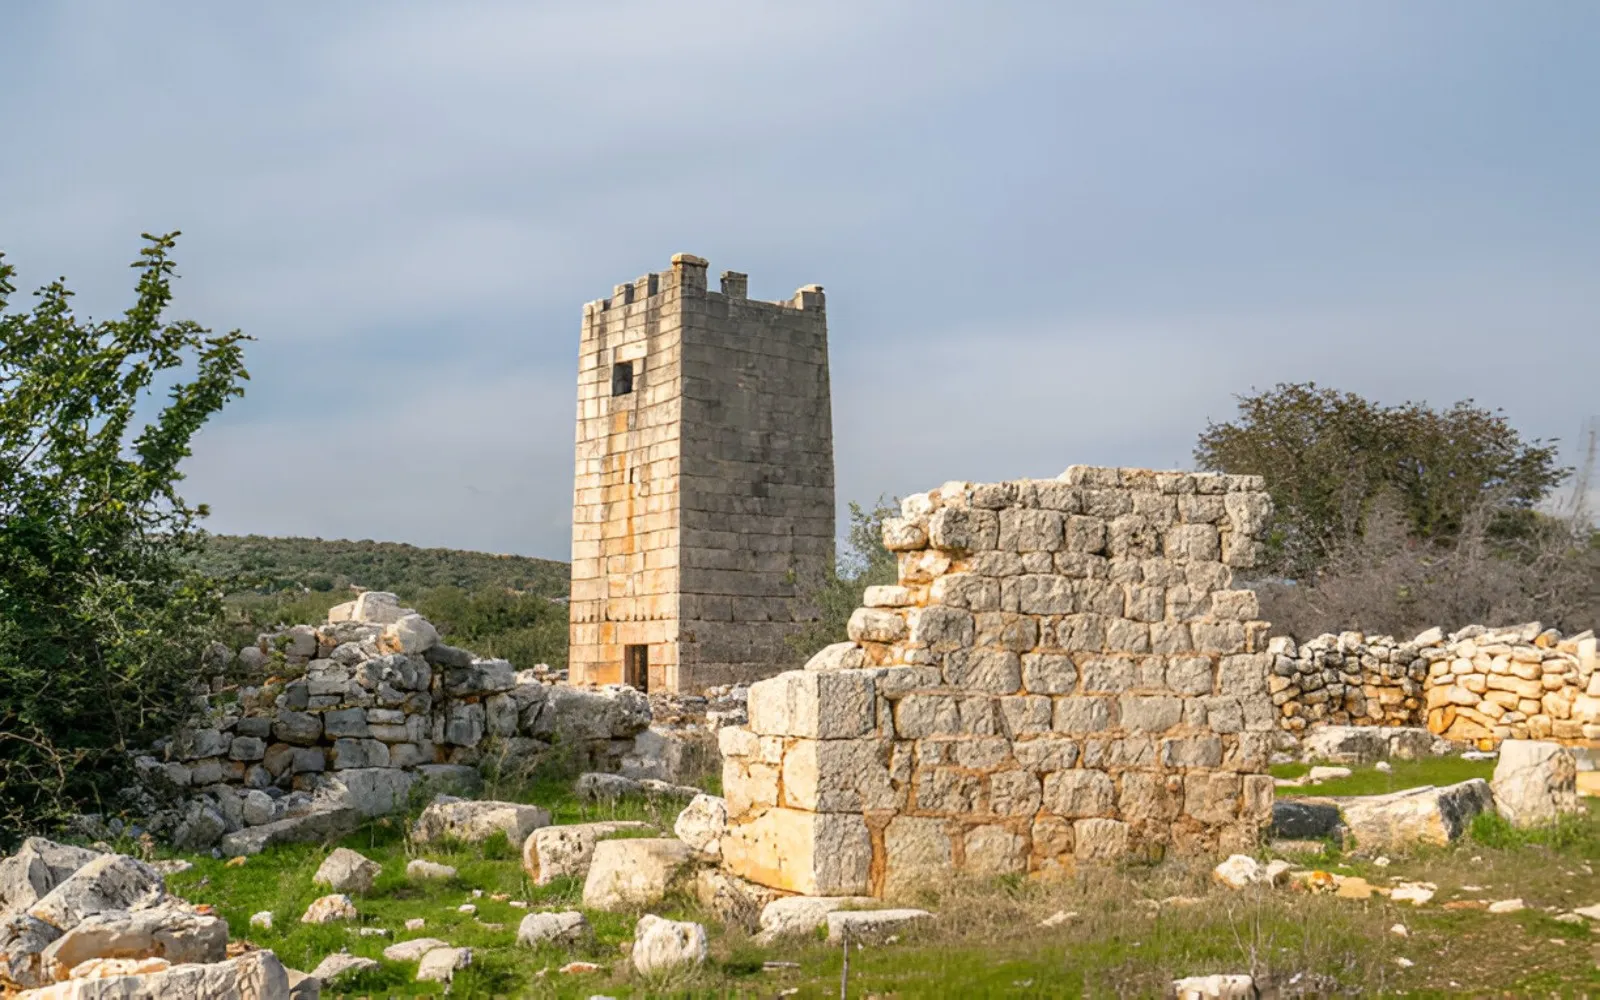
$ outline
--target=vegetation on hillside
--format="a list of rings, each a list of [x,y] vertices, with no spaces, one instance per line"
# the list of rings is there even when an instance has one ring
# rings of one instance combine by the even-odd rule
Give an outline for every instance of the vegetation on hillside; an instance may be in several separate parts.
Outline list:
[[[207,575],[227,582],[229,593],[249,592],[267,594],[294,591],[345,594],[353,587],[411,594],[438,587],[455,587],[469,592],[492,588],[550,596],[566,595],[570,576],[568,563],[521,556],[412,546],[404,543],[271,537],[210,535],[196,558],[196,566]]]
[[[140,256],[134,304],[118,319],[93,321],[75,316],[64,279],[39,290],[31,312],[6,313],[14,270],[0,258],[0,842],[98,803],[131,784],[129,750],[168,732],[185,711],[204,641],[213,634],[221,610],[212,586],[188,559],[198,547],[205,506],[190,506],[177,491],[192,436],[231,399],[243,394],[243,334],[214,335],[192,322],[165,318],[171,295],[173,234],[151,238]],[[165,406],[153,406],[158,387],[166,392]]]

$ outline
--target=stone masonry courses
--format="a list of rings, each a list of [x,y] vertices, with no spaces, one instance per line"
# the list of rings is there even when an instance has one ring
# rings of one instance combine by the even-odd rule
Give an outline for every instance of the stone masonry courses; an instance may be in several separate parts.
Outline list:
[[[707,261],[678,253],[669,269],[617,286],[613,294],[584,307],[579,360],[569,653],[572,683],[586,685],[623,682],[645,691],[690,691],[769,676],[790,658],[784,640],[812,615],[802,596],[833,567],[835,499],[826,315],[821,286],[804,286],[787,302],[748,299],[746,275],[725,270],[719,291],[707,290]]]
[[[738,875],[769,887],[810,894],[888,894],[953,869],[980,874],[1067,871],[1082,863],[1132,856],[1248,850],[1270,818],[1273,782],[1265,772],[1279,719],[1268,692],[1267,628],[1252,591],[1231,589],[1233,571],[1255,565],[1272,507],[1261,478],[1075,466],[1055,480],[973,484],[957,481],[903,500],[901,517],[885,522],[882,538],[899,559],[899,584],[869,589],[849,625],[851,641],[826,648],[805,667],[751,685],[748,724],[720,730],[729,826],[722,843],[723,862]]]

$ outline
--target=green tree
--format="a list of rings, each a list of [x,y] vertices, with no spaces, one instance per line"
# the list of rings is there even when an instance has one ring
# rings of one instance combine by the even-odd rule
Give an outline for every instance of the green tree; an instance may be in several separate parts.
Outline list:
[[[1487,506],[1494,511],[1495,532],[1504,537],[1531,530],[1535,507],[1567,474],[1557,466],[1554,443],[1524,440],[1500,411],[1485,410],[1466,400],[1440,411],[1415,402],[1385,407],[1352,393],[1306,384],[1285,384],[1238,398],[1238,415],[1234,421],[1208,424],[1194,451],[1198,465],[1205,470],[1263,476],[1277,508],[1272,544],[1284,572],[1301,576],[1324,564],[1333,552],[1359,538],[1370,512],[1380,501],[1400,508],[1412,539],[1429,543],[1454,540],[1468,520]]]
[[[119,319],[92,321],[76,317],[63,279],[40,289],[31,312],[7,312],[15,270],[0,257],[0,839],[43,826],[74,810],[100,808],[129,783],[132,751],[167,731],[187,713],[203,644],[218,621],[219,596],[187,560],[200,543],[205,506],[189,506],[176,490],[192,437],[227,401],[243,393],[242,333],[214,336],[193,322],[163,318],[171,297],[173,235],[144,238],[134,304]],[[167,401],[155,408],[151,399],[164,387]]]
[[[854,502],[850,503],[850,525],[846,537],[846,547],[832,573],[805,597],[816,609],[817,617],[801,631],[790,637],[789,645],[801,658],[808,658],[823,647],[847,639],[846,626],[851,615],[860,604],[867,586],[894,584],[898,579],[898,558],[882,545],[882,526],[885,519],[899,515],[898,503],[880,498],[871,511]]]

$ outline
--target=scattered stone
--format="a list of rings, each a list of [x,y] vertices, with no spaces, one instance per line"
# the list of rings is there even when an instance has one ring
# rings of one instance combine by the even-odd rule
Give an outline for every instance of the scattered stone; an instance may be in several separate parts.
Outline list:
[[[879,940],[918,921],[931,918],[932,914],[925,910],[904,908],[900,909],[865,910],[836,910],[826,916],[828,930],[827,941],[836,943],[845,937],[852,942]]]
[[[1172,981],[1172,990],[1175,1000],[1255,1000],[1256,992],[1252,977],[1244,974],[1214,974],[1208,976],[1190,977]]]
[[[416,975],[416,981],[451,982],[456,971],[465,968],[471,964],[473,954],[471,948],[462,947],[458,948],[444,947],[431,949],[421,958]]]
[[[1038,925],[1042,928],[1051,928],[1065,924],[1077,919],[1080,915],[1074,911],[1058,911],[1042,920]]]
[[[1391,926],[1389,930],[1391,934],[1403,938],[1409,937],[1409,932],[1407,927],[1399,922]]]
[[[699,793],[678,816],[674,824],[674,832],[678,838],[699,854],[712,859],[720,857],[720,841],[727,828],[727,807],[724,798]]]
[[[350,896],[343,894],[331,894],[319,898],[310,904],[301,919],[301,923],[324,924],[336,921],[357,919],[358,915]]]
[[[646,824],[635,821],[613,821],[561,826],[547,826],[534,831],[523,843],[522,860],[524,871],[539,885],[545,885],[557,878],[566,876],[587,877],[595,846],[604,837],[620,831],[646,828]]]
[[[1341,898],[1354,899],[1369,899],[1374,893],[1374,889],[1366,879],[1352,876],[1338,879],[1335,895]]]
[[[161,958],[175,964],[207,964],[226,960],[227,923],[217,916],[194,913],[168,905],[131,911],[109,910],[88,915],[44,950],[41,957],[43,968],[57,979],[64,979],[70,970],[92,959],[128,959]]]
[[[582,974],[600,971],[601,967],[595,963],[583,961],[573,961],[564,965],[557,970],[559,974]]]
[[[482,842],[494,834],[503,832],[512,844],[522,844],[534,830],[550,825],[550,813],[541,807],[505,802],[464,800],[440,794],[423,812],[415,824],[412,837],[418,843],[431,843],[447,838],[472,843]]]
[[[457,877],[458,873],[457,869],[451,866],[418,858],[408,862],[406,869],[407,877],[416,880],[428,880],[449,879]]]
[[[1575,908],[1572,912],[1586,919],[1593,921],[1600,922],[1600,904],[1593,905],[1580,908]]]
[[[321,865],[313,877],[313,883],[327,886],[336,892],[363,894],[369,892],[383,867],[351,849],[340,847],[331,852]]]
[[[1255,859],[1246,855],[1232,855],[1213,869],[1213,879],[1228,888],[1237,890],[1261,882],[1265,877],[1265,870]]]
[[[404,926],[406,930],[411,931],[421,930],[425,928],[426,924],[425,918],[412,918],[405,921]]]
[[[192,862],[182,859],[163,859],[149,862],[150,866],[165,878],[192,870],[194,866]]]
[[[1313,766],[1307,776],[1308,782],[1314,784],[1330,780],[1350,777],[1353,772],[1349,767],[1337,766]]]
[[[249,923],[249,927],[265,930],[272,930],[274,917],[272,911],[259,911],[251,916]]]
[[[478,911],[475,904],[461,904],[457,909],[460,913],[468,915],[474,915]]]
[[[610,910],[649,907],[663,898],[672,882],[691,861],[693,853],[687,844],[674,839],[644,838],[598,842],[595,846],[582,897],[584,908]]]
[[[1515,827],[1526,828],[1552,823],[1562,816],[1578,811],[1576,758],[1571,750],[1554,743],[1530,740],[1509,739],[1502,742],[1491,785],[1495,804],[1499,814]]]
[[[519,945],[534,947],[547,943],[571,946],[580,944],[592,937],[592,931],[584,915],[576,910],[551,913],[535,913],[525,916],[519,926],[516,940]]]
[[[346,952],[338,952],[326,956],[309,974],[324,984],[331,984],[342,978],[351,977],[367,971],[379,968],[379,963],[369,958],[351,955]]]
[[[384,958],[392,961],[403,962],[418,961],[433,949],[449,947],[447,942],[434,938],[425,937],[399,942],[384,949],[383,954]]]
[[[133,910],[152,904],[164,894],[164,881],[161,875],[144,862],[125,855],[103,854],[95,857],[61,881],[27,910],[29,915],[60,931],[70,930],[89,915],[109,910]]]
[[[1410,968],[1415,965],[1414,960],[1401,956],[1395,958],[1394,961],[1396,965],[1402,968]]]
[[[1436,887],[1420,883],[1405,882],[1394,888],[1389,895],[1392,902],[1409,902],[1416,906],[1420,906],[1430,901],[1435,895]]]
[[[787,896],[774,900],[763,908],[759,920],[761,930],[757,937],[757,943],[768,943],[782,936],[808,933],[825,924],[828,914],[847,908],[858,908],[876,905],[875,898],[853,896],[843,897]]]
[[[763,908],[781,895],[777,890],[748,881],[719,868],[703,868],[695,873],[694,892],[701,905],[714,914],[726,925],[740,927],[753,934],[759,927],[759,919]]]
[[[1342,825],[1339,807],[1331,804],[1283,800],[1273,802],[1271,832],[1273,836],[1290,840],[1316,841],[1336,835]],[[1320,849],[1321,845],[1316,844],[1314,849]]]
[[[1477,814],[1493,806],[1493,798],[1488,783],[1479,778],[1446,787],[1425,786],[1383,795],[1354,797],[1341,800],[1343,819],[1359,847],[1401,852],[1420,844],[1444,846],[1461,836]]]
[[[135,969],[105,963],[99,971],[85,968],[85,974],[98,977],[73,979],[54,988],[34,994],[37,1000],[189,1000],[193,998],[236,998],[240,1000],[274,1000],[291,997],[288,971],[271,951],[259,950],[245,953],[235,958],[210,964],[176,964],[163,969],[157,964],[165,960],[146,960],[134,968],[149,968],[149,973],[130,978]]]
[[[1521,898],[1513,898],[1494,902],[1489,904],[1486,911],[1492,914],[1505,914],[1519,912],[1527,908]]]
[[[699,965],[705,963],[708,952],[708,942],[705,928],[697,923],[668,920],[651,914],[645,914],[636,923],[631,953],[632,964],[639,973],[646,976],[671,970],[687,965]]]

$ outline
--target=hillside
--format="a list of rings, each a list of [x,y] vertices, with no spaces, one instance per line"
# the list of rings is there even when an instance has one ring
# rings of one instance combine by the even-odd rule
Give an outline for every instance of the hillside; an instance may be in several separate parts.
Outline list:
[[[566,563],[528,557],[416,546],[391,542],[215,535],[210,537],[199,564],[206,573],[226,582],[234,592],[274,593],[292,590],[345,593],[352,587],[413,594],[439,587],[457,587],[472,593],[486,589],[502,589],[551,597],[568,593],[569,567]]]

